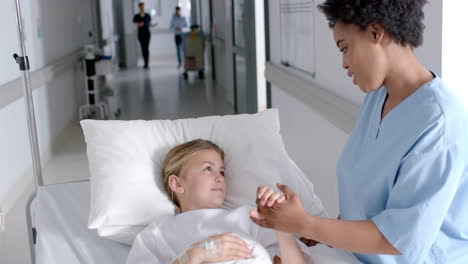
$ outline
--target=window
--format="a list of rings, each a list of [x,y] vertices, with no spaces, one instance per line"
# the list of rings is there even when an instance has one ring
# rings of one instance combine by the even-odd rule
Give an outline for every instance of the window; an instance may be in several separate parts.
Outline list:
[[[287,66],[294,67],[307,73],[314,75],[315,71],[315,46],[314,39],[315,34],[314,17],[316,5],[314,0],[280,0],[279,2],[280,32],[279,31],[281,42],[281,63]]]

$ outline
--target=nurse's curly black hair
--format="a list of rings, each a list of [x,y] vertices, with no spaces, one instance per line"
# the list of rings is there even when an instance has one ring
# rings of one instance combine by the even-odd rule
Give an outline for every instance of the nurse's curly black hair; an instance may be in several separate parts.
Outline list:
[[[369,24],[376,23],[380,24],[396,42],[404,46],[409,44],[413,47],[417,47],[421,45],[423,41],[423,32],[425,28],[423,23],[424,15],[423,8],[428,0],[327,0],[322,4],[317,6],[325,15],[332,29],[338,21],[347,24],[353,24],[359,26],[362,30],[366,29]]]

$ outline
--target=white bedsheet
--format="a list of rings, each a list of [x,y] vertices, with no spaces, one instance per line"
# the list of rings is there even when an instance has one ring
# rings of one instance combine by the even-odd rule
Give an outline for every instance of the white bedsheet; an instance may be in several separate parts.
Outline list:
[[[193,244],[206,239],[211,236],[229,232],[233,233],[240,236],[250,238],[246,241],[253,249],[253,260],[232,261],[225,263],[251,264],[249,263],[263,264],[267,264],[271,263],[271,258],[275,255],[279,255],[279,251],[275,235],[272,230],[261,228],[256,225],[249,219],[248,214],[250,207],[244,206],[232,211],[228,211],[223,209],[207,209],[190,211],[176,216],[167,217],[158,223],[154,223],[149,226],[137,236],[132,247],[127,264],[148,263],[170,263],[178,256]],[[319,246],[308,248],[301,243],[300,244],[309,257],[309,263],[359,263],[355,257],[350,253],[324,246]]]
[[[36,255],[38,264],[59,264],[68,263],[66,264],[83,263],[90,264],[125,263],[129,251],[129,247],[109,240],[101,238],[97,235],[95,230],[91,230],[87,228],[87,223],[89,211],[89,205],[90,189],[89,182],[79,182],[77,183],[70,183],[53,185],[41,187],[38,192],[38,196],[34,202],[33,209],[33,218],[37,232]]]

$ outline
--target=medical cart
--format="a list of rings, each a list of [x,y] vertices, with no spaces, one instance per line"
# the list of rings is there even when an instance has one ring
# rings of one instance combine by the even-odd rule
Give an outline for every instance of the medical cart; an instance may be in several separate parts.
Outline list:
[[[205,43],[204,37],[202,32],[197,30],[192,30],[184,35],[183,39],[184,59],[185,59],[183,76],[186,80],[188,77],[188,71],[197,71],[199,78],[204,79],[204,47]]]

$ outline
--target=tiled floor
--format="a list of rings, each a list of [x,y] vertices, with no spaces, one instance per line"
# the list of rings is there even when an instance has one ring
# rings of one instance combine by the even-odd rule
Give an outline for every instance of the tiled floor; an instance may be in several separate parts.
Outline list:
[[[214,115],[233,114],[233,107],[216,92],[223,89],[217,89],[207,73],[205,80],[196,79],[196,74],[190,75],[188,80],[184,80],[181,76],[181,70],[177,70],[175,64],[165,59],[152,59],[153,63],[148,71],[138,68],[122,71],[115,75],[113,79],[109,81],[109,85],[114,91],[114,95],[108,99],[113,113],[120,107],[121,113],[118,119],[126,120],[141,119],[149,120],[154,119],[174,119]],[[86,156],[86,147],[80,126],[77,122],[65,130],[58,140],[58,147],[55,151],[53,157],[46,165],[43,172],[45,184],[83,180],[89,178],[88,163]]]

